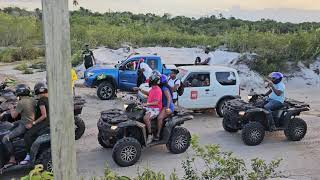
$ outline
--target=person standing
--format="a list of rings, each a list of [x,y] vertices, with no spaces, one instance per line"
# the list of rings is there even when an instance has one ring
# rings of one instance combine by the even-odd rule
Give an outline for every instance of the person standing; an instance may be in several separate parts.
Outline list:
[[[142,57],[139,61],[138,70],[137,87],[138,87],[145,82],[148,82],[150,77],[151,77],[152,73],[153,70],[151,69],[147,63],[145,63],[143,58]]]
[[[72,88],[73,96],[75,96],[75,81],[79,79],[78,78],[76,71],[72,68],[71,70],[71,74]]]
[[[82,54],[84,61],[84,65],[87,70],[89,68],[96,64],[96,60],[94,56],[92,51],[89,49],[89,45],[87,44],[85,45],[85,49],[82,53]]]
[[[176,77],[179,72],[179,70],[174,69],[172,70],[171,71],[170,76],[168,82],[169,87],[170,85],[171,90],[173,93],[173,103],[176,103],[178,99],[178,95],[177,91],[181,84],[181,81]]]
[[[205,54],[204,61],[199,63],[201,64],[199,65],[213,65],[213,55],[210,51],[210,49],[211,48],[207,47],[205,49]]]

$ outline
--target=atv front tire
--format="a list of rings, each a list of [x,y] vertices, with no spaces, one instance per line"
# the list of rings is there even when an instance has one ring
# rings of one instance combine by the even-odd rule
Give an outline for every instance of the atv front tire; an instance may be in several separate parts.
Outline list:
[[[130,137],[127,137],[123,138],[116,143],[113,149],[112,156],[113,159],[116,163],[117,164],[122,167],[127,167],[135,164],[139,159],[141,155],[141,144],[134,138]]]
[[[86,129],[84,121],[78,116],[76,116],[74,117],[75,121],[75,140],[77,140],[81,138],[85,131],[85,127]]]
[[[286,136],[288,140],[293,141],[299,141],[304,138],[305,135],[307,131],[307,126],[306,122],[302,119],[298,118],[291,119],[287,127],[284,131],[285,135]]]
[[[189,148],[190,144],[191,137],[190,133],[186,128],[180,127],[175,127],[173,130],[173,131],[167,144],[166,143],[167,148],[171,153],[175,154],[179,154],[184,152]]]
[[[110,148],[114,147],[114,144],[109,141],[111,140],[104,139],[103,136],[100,135],[100,132],[98,135],[98,141],[101,146],[105,148]]]
[[[235,129],[228,126],[228,123],[226,117],[224,117],[222,123],[222,125],[225,131],[232,133],[234,133],[238,131],[238,129]]]
[[[115,95],[116,90],[113,84],[110,83],[105,81],[105,82],[100,83],[97,89],[97,96],[102,100],[108,100],[112,99]]]
[[[243,141],[246,145],[253,146],[260,144],[263,140],[265,135],[265,130],[262,124],[258,122],[249,122],[249,123],[245,125],[242,131],[242,137]]]
[[[49,148],[45,148],[47,149],[43,149],[40,153],[39,157],[36,161],[36,164],[42,164],[44,168],[44,170],[49,172],[53,172],[52,158],[51,153],[51,149]]]

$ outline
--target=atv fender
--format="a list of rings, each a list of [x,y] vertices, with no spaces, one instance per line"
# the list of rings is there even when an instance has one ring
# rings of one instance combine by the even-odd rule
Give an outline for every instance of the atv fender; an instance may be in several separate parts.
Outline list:
[[[145,124],[137,121],[130,120],[119,124],[118,123],[118,128],[123,128],[138,127],[140,129],[143,136],[143,142],[139,142],[142,144],[145,144],[146,142],[147,135],[146,130]]]
[[[289,122],[292,118],[292,117],[299,116],[301,112],[306,111],[310,110],[309,109],[309,107],[303,107],[301,108],[289,109],[287,113],[285,115],[283,119],[284,121],[285,126],[286,128]]]
[[[40,136],[39,136],[33,144],[32,143],[30,155],[31,157],[31,162],[33,163],[35,162],[40,150],[45,147],[50,147],[50,134],[44,134]]]
[[[186,121],[194,119],[192,115],[184,115],[186,116],[176,117],[176,116],[168,118],[166,121],[165,128],[164,126],[162,134],[163,136],[163,140],[166,142],[168,142],[171,135],[172,130],[177,126],[183,125],[182,124]]]

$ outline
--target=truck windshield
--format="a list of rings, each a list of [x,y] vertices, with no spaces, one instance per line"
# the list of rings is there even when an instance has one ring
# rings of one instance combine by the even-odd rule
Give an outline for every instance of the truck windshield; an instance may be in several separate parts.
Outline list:
[[[181,79],[180,80],[189,72],[187,70],[180,68],[178,68],[179,72],[177,75],[177,79]]]

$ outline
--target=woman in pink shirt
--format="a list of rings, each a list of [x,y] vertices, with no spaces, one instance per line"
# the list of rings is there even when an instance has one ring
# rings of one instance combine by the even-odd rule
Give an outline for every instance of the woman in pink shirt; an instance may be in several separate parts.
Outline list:
[[[160,77],[156,75],[152,75],[150,78],[149,85],[151,88],[152,89],[148,92],[146,92],[138,88],[142,93],[147,95],[148,96],[147,103],[144,103],[143,106],[145,107],[146,111],[144,118],[144,122],[146,125],[148,133],[147,142],[147,144],[151,143],[153,139],[153,136],[151,128],[151,120],[156,118],[158,116],[162,109],[162,91],[160,87],[158,86],[160,82]]]

